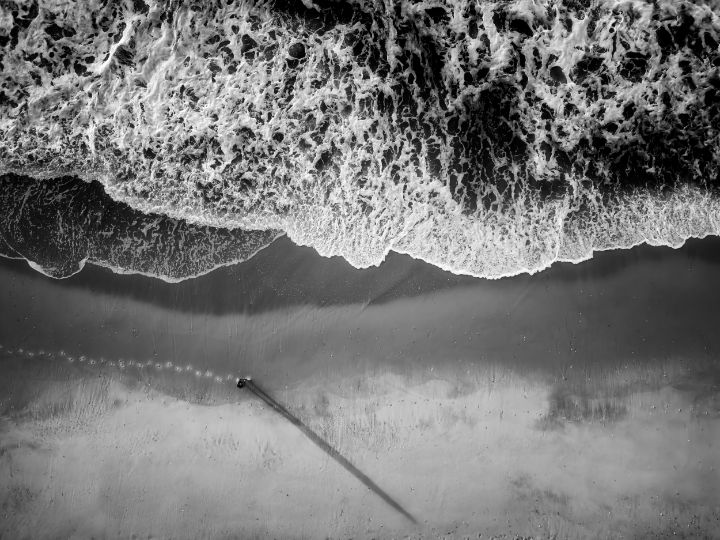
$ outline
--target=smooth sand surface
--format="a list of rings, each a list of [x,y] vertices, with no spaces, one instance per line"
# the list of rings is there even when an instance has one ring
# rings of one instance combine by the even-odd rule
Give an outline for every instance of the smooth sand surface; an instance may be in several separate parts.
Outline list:
[[[720,283],[713,241],[678,249],[646,248],[603,254],[581,265],[559,265],[542,274],[492,282],[451,276],[407,257],[393,256],[385,268],[358,271],[282,241],[252,259],[253,266],[223,269],[179,286],[90,268],[68,280],[54,281],[29,271],[20,260],[0,262],[1,421],[0,426],[0,501],[3,536],[180,538],[265,537],[314,538],[520,536],[543,538],[714,537],[720,534],[720,365],[717,359]],[[414,526],[307,439],[298,429],[230,379],[247,373],[419,519]]]

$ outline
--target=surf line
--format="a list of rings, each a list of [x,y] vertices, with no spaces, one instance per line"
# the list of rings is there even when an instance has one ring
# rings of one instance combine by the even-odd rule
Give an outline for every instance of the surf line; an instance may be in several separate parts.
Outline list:
[[[364,473],[354,465],[337,450],[313,431],[287,409],[258,386],[250,377],[237,379],[237,388],[246,388],[295,426],[316,445],[325,452],[385,502],[414,524],[417,524],[417,520],[397,502]]]

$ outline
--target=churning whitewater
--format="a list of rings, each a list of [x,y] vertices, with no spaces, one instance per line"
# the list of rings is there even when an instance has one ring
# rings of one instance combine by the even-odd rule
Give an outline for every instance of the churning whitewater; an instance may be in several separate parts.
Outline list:
[[[340,255],[359,268],[380,263],[389,250],[410,254],[451,271],[492,278],[540,270],[559,260],[580,261],[598,250],[629,247],[643,242],[679,246],[686,238],[720,234],[720,1],[572,0],[317,0],[60,2],[4,1],[0,10],[0,172],[5,193],[0,246],[6,254],[36,260],[22,250],[33,243],[18,236],[29,214],[51,205],[36,227],[54,236],[58,260],[45,263],[60,276],[71,274],[87,258],[121,269],[180,279],[246,257],[284,232],[297,244],[313,246],[321,255]],[[67,193],[79,189],[68,177],[100,183],[108,197],[93,199],[134,214],[134,219],[117,218],[126,232],[134,227],[155,239],[154,226],[170,236],[177,227],[198,251],[158,265],[152,257],[168,257],[165,249],[148,250],[148,261],[122,260],[122,239],[103,247],[115,229],[89,223],[95,213],[71,206],[89,204]],[[71,263],[62,262],[64,246],[75,255]]]

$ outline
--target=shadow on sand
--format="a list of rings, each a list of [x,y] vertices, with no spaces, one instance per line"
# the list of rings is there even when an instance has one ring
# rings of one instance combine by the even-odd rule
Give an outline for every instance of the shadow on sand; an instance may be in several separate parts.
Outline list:
[[[240,378],[237,383],[238,388],[246,388],[294,425],[316,445],[325,452],[344,468],[353,475],[369,489],[395,510],[401,514],[411,522],[417,525],[417,520],[396,501],[364,473],[349,461],[326,441],[319,436],[304,423],[258,386],[252,379]]]

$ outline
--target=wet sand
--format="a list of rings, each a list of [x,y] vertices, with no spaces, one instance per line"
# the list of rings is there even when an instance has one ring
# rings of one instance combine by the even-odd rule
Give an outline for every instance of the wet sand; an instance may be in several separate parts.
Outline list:
[[[23,261],[0,261],[1,422],[0,493],[3,535],[41,537],[133,536],[166,538],[269,537],[309,538],[523,536],[543,538],[712,537],[720,534],[720,391],[718,241],[694,241],[680,250],[643,247],[624,252],[601,253],[581,265],[560,264],[539,275],[488,281],[456,276],[396,254],[377,269],[355,270],[339,259],[325,259],[282,239],[248,261],[178,285],[89,267],[67,280],[53,281],[28,269]],[[264,403],[228,379],[248,374],[419,519],[416,527],[392,509]]]

